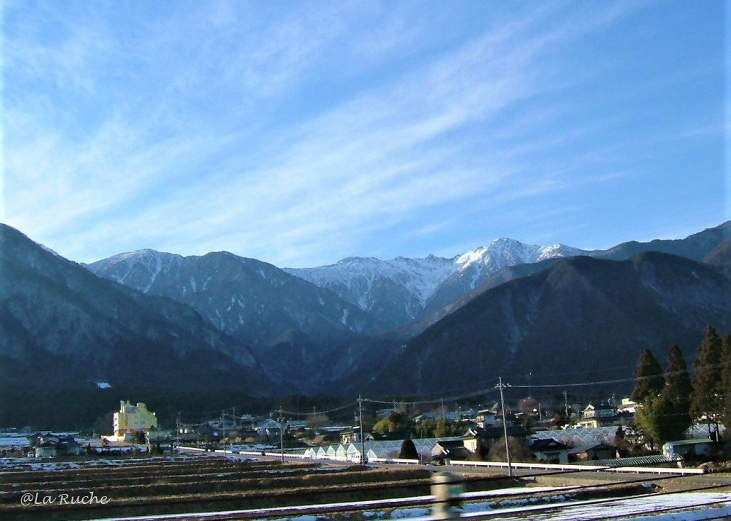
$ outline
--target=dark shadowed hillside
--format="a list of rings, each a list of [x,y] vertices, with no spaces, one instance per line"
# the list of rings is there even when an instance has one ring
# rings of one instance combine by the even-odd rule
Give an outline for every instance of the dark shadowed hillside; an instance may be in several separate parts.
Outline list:
[[[242,389],[254,395],[290,393],[352,395],[364,392],[421,394],[459,389],[481,389],[498,376],[531,377],[533,381],[590,381],[629,377],[639,351],[649,347],[661,357],[672,342],[692,351],[707,323],[722,331],[729,330],[728,240],[722,240],[727,224],[671,244],[708,263],[650,251],[621,262],[584,256],[505,265],[458,298],[416,322],[385,332],[378,320],[334,292],[301,279],[268,264],[223,252],[188,258],[147,250],[113,257],[92,266],[98,277],[82,266],[61,258],[5,225],[0,236],[0,385],[56,387],[103,382],[119,385],[226,388]],[[435,259],[429,258],[413,273],[428,281]],[[664,246],[664,240],[646,244]],[[403,258],[403,266],[414,267]]]
[[[720,225],[697,233],[683,239],[669,240],[663,240],[659,239],[643,243],[632,241],[620,244],[608,250],[596,252],[596,255],[600,258],[612,260],[624,260],[644,252],[652,251],[672,254],[700,262],[723,242],[731,239],[731,220]]]
[[[731,237],[720,244],[703,259],[703,262],[710,264],[721,266],[731,266]]]
[[[148,385],[194,387],[247,387],[254,394],[269,393],[272,387],[258,362],[247,347],[216,329],[191,308],[166,298],[152,297],[97,277],[81,266],[66,260],[31,241],[18,231],[2,224],[0,233],[0,386],[55,387],[106,382],[112,385]]]
[[[648,347],[660,357],[671,343],[677,343],[690,349],[699,341],[706,324],[714,324],[719,331],[728,331],[731,326],[728,297],[731,293],[729,278],[720,268],[661,253],[645,253],[626,261],[610,261],[584,257],[564,259],[536,274],[511,281],[486,291],[409,342],[372,382],[372,389],[385,394],[420,394],[484,388],[493,384],[499,375],[524,380],[527,374],[533,383],[582,382],[630,377],[639,352]]]
[[[293,392],[318,392],[327,375],[323,373],[322,358],[331,357],[339,345],[377,331],[380,327],[377,321],[356,306],[343,300],[334,293],[283,271],[270,264],[224,252],[215,252],[200,256],[185,257],[148,250],[111,257],[90,265],[89,269],[99,276],[137,289],[149,295],[165,296],[192,307],[214,326],[252,348],[279,382],[286,385]]]

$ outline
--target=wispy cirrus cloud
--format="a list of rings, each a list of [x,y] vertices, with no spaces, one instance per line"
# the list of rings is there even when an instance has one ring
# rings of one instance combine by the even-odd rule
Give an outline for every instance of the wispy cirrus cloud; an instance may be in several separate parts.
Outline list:
[[[575,57],[577,45],[592,46],[596,34],[609,30],[645,6],[622,2],[588,6],[559,2],[530,7],[464,3],[447,14],[405,3],[327,3],[280,6],[266,3],[204,2],[163,11],[135,3],[131,12],[97,4],[86,14],[79,3],[67,11],[50,2],[26,13],[17,8],[2,29],[9,41],[4,77],[15,82],[4,97],[6,127],[5,220],[72,259],[90,261],[125,250],[149,247],[186,254],[225,249],[278,264],[296,266],[334,261],[346,255],[391,251],[403,240],[437,240],[460,244],[490,239],[485,230],[496,214],[523,215],[521,226],[536,237],[549,235],[548,226],[569,228],[590,203],[581,194],[639,172],[630,158],[644,155],[630,129],[643,109],[628,103],[618,112],[598,84],[622,69],[627,58],[619,56],[610,64]],[[552,220],[528,218],[514,207],[524,205],[555,216]],[[47,37],[41,29],[54,24],[61,28]]]

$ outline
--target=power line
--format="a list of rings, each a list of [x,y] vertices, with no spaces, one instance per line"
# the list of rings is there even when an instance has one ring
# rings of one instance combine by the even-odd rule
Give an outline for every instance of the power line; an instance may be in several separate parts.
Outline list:
[[[484,395],[495,391],[496,390],[493,386],[492,388],[483,389],[466,394],[444,398],[436,398],[427,400],[409,401],[399,400],[398,403],[406,405],[424,405],[441,403],[442,401],[455,402]],[[367,401],[371,403],[388,405],[393,403],[393,400],[377,399],[372,399],[364,398],[364,401]]]
[[[528,384],[506,383],[503,386],[517,389],[564,389],[628,383],[661,376],[665,378],[676,375],[687,374],[691,376],[699,370],[711,367],[717,367],[721,368],[731,364],[731,360],[722,362],[695,367],[689,367],[685,370],[681,370],[649,376],[587,381],[583,382],[537,383]],[[281,408],[277,411],[292,417],[306,417],[312,415],[326,415],[348,410],[364,402],[389,405],[395,402],[392,397],[388,399],[370,398],[360,396],[358,400],[350,401],[343,405],[326,410],[311,412],[288,411]],[[408,406],[432,405],[444,402],[457,402],[489,394],[497,391],[497,387],[488,387],[474,391],[445,398],[437,398],[406,400],[398,400],[401,405]],[[206,425],[207,421],[200,421],[201,417],[217,414],[212,411],[208,413],[202,412],[197,415],[198,421],[183,422],[190,426]],[[560,373],[564,375],[579,374],[585,374],[585,372]],[[518,379],[526,378],[524,375],[512,377]],[[730,393],[720,393],[719,397],[726,396]]]
[[[315,416],[331,414],[332,413],[342,411],[347,409],[351,409],[359,403],[356,401],[351,401],[344,405],[334,408],[328,410],[308,412],[299,412],[277,409],[277,412],[281,411],[289,416],[300,416],[304,417],[309,416]]]

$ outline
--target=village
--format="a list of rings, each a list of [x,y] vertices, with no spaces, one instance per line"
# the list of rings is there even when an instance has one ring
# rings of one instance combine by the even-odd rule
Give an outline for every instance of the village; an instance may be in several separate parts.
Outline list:
[[[552,464],[595,464],[611,466],[647,465],[680,467],[702,463],[714,444],[700,426],[690,430],[685,439],[671,441],[658,448],[631,446],[632,428],[636,405],[630,398],[600,401],[582,406],[566,402],[561,415],[545,409],[535,399],[520,400],[513,410],[502,410],[499,401],[490,407],[449,411],[443,407],[409,418],[404,405],[394,402],[393,406],[374,411],[372,428],[363,430],[356,414],[352,425],[337,425],[316,414],[299,421],[286,418],[281,411],[262,416],[223,411],[219,417],[199,424],[177,423],[173,429],[162,428],[154,411],[150,411],[145,404],[122,400],[118,411],[113,414],[112,435],[86,437],[73,433],[34,432],[26,434],[18,431],[0,437],[0,456],[40,459],[86,457],[132,454],[172,455],[185,448],[233,453],[245,451],[315,460],[361,463],[377,460],[400,460],[423,464],[448,464],[454,461],[507,461],[506,445],[512,462],[538,462]]]

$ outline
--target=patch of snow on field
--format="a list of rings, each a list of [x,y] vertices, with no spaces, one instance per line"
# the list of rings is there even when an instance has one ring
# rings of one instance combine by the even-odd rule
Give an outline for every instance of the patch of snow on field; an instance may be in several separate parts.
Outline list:
[[[505,520],[524,521],[529,513],[530,519],[538,521],[551,521],[600,520],[610,517],[614,518],[658,521],[679,520],[694,520],[713,519],[722,516],[731,516],[731,494],[723,493],[678,493],[674,494],[662,494],[620,499],[569,502],[554,510],[546,511],[546,505],[536,505],[507,508],[498,510],[503,514],[500,519]],[[470,504],[469,512],[485,511],[486,504]],[[725,503],[717,508],[709,508],[714,503]],[[662,511],[669,509],[677,509],[674,513]]]
[[[665,494],[617,499],[592,500],[571,502],[561,495],[554,496],[550,500],[559,502],[551,504],[536,504],[536,498],[501,501],[498,509],[495,502],[479,502],[466,504],[459,512],[463,518],[479,517],[479,513],[491,512],[495,514],[499,512],[501,520],[524,521],[528,519],[539,521],[585,521],[615,518],[638,521],[700,521],[727,517],[731,519],[731,493],[685,493]],[[431,511],[431,507],[411,507],[391,510],[387,508],[380,510],[368,510],[361,515],[367,519],[428,519]],[[285,518],[299,521],[320,520],[333,518],[325,513],[315,517],[308,515],[299,516],[295,515]],[[669,509],[680,509],[673,512],[666,511]]]
[[[298,521],[319,521],[323,519],[322,517],[318,516],[301,516],[296,518],[297,520]],[[273,519],[270,521],[288,521],[292,519],[290,516],[286,518]]]
[[[0,447],[23,447],[28,446],[28,441],[26,436],[0,435]]]

